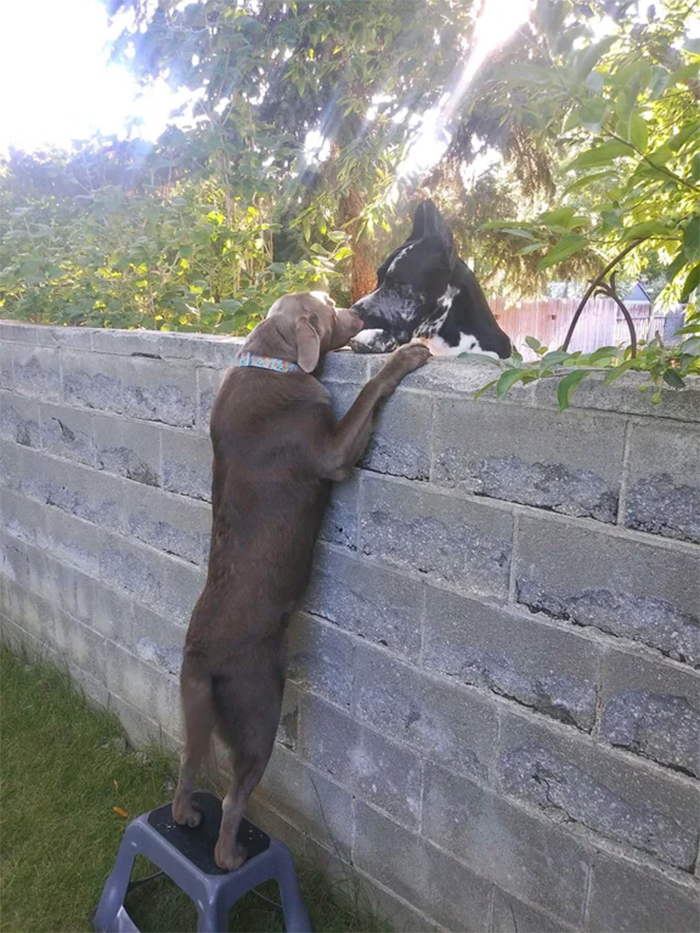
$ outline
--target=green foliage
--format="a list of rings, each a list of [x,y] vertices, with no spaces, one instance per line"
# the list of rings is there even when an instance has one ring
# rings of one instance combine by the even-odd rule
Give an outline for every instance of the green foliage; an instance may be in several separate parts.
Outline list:
[[[288,292],[314,287],[328,288],[337,276],[334,265],[347,251],[342,230],[329,241],[329,249],[319,244],[299,263],[273,262],[272,237],[275,227],[265,218],[270,213],[264,196],[255,192],[247,199],[226,193],[214,178],[191,178],[169,184],[140,184],[130,189],[125,183],[86,187],[77,176],[74,165],[58,166],[55,158],[44,163],[34,158],[33,169],[52,168],[52,186],[33,181],[20,187],[16,173],[0,179],[0,311],[4,317],[55,323],[232,333],[243,333],[257,322],[276,298]],[[57,178],[66,190],[79,189],[80,195],[55,195]],[[106,162],[113,147],[106,145],[101,154]],[[147,159],[141,178],[150,164]]]
[[[588,21],[565,0],[539,0],[531,28],[541,44],[531,48],[528,66],[515,65],[497,72],[486,83],[490,107],[510,107],[508,123],[529,125],[543,148],[567,155],[556,174],[560,189],[557,210],[522,212],[516,231],[508,221],[487,225],[507,236],[514,250],[537,261],[537,273],[553,268],[561,272],[563,262],[581,253],[598,256],[600,269],[634,242],[636,247],[624,256],[627,270],[635,276],[654,265],[663,269],[667,283],[661,300],[695,302],[700,274],[700,58],[697,43],[687,39],[688,9],[678,0],[665,0],[645,21],[628,15],[625,2],[587,4]],[[611,34],[594,42],[596,19],[604,10],[616,19]]]
[[[605,372],[604,383],[609,384],[628,371],[645,374],[649,379],[640,386],[641,392],[653,387],[652,402],[660,402],[660,389],[664,386],[676,389],[685,388],[687,376],[700,376],[700,317],[696,316],[678,333],[681,338],[673,347],[666,347],[658,336],[646,343],[642,342],[635,358],[631,356],[629,347],[602,347],[589,354],[584,354],[580,351],[568,352],[562,349],[550,350],[533,337],[527,337],[525,343],[538,355],[535,361],[525,361],[516,350],[509,360],[496,359],[478,354],[462,354],[461,358],[497,368],[500,372],[499,376],[489,381],[474,394],[476,400],[494,386],[496,398],[503,398],[517,383],[528,384],[550,378],[558,378],[557,399],[560,413],[569,406],[571,394],[581,382],[595,372]]]

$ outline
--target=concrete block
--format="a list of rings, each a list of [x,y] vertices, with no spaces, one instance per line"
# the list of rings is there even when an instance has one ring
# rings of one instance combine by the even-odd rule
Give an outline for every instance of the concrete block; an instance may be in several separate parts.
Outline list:
[[[272,807],[294,825],[320,843],[338,853],[341,858],[348,860],[352,843],[353,824],[352,799],[350,794],[318,773],[302,764],[290,751],[277,744],[257,792],[258,799]]]
[[[297,747],[299,724],[299,713],[301,693],[293,683],[287,682],[285,686],[279,725],[275,741],[294,752]]]
[[[433,400],[429,397],[399,391],[389,399],[378,420],[361,463],[362,468],[379,473],[405,477],[412,480],[428,481],[430,472],[432,427],[433,423]]]
[[[0,388],[15,392],[13,369],[13,345],[0,339]]]
[[[347,350],[342,350],[328,353],[322,361],[321,378],[322,383],[352,383],[363,385],[369,380],[369,366],[367,358]]]
[[[94,352],[127,356],[149,357],[160,358],[160,335],[159,331],[100,328],[93,331],[92,340],[92,348]]]
[[[302,689],[311,691],[340,706],[350,709],[352,702],[354,644],[349,636],[331,625],[326,624],[299,611],[292,618],[288,632],[288,677]]]
[[[496,887],[494,895],[491,930],[495,933],[560,933],[573,930],[572,926],[559,919],[535,909]]]
[[[106,683],[110,693],[127,702],[142,715],[150,719],[171,736],[175,736],[180,727],[180,713],[179,686],[176,678],[166,674],[130,652],[110,641],[105,642]]]
[[[319,537],[323,540],[341,545],[353,551],[357,549],[358,517],[358,500],[360,493],[360,475],[356,470],[354,475],[349,479],[341,483],[334,483],[332,489],[331,496]]]
[[[544,625],[533,620],[432,588],[428,594],[423,665],[428,670],[453,677],[461,682],[485,688],[585,731],[591,731],[595,715],[599,656],[599,649],[590,640]]]
[[[0,512],[4,532],[39,548],[45,547],[47,543],[46,526],[46,509],[39,503],[13,491],[9,488],[0,486]]]
[[[98,551],[100,578],[105,584],[175,622],[185,623],[189,621],[193,606],[202,589],[203,577],[195,567],[132,542],[128,539],[110,534]]]
[[[37,400],[21,396],[11,392],[2,391],[0,395],[0,438],[24,446],[39,448],[41,444],[39,412],[39,405]]]
[[[182,662],[182,654],[186,632],[186,626],[159,615],[139,604],[135,604],[133,614],[133,624],[129,648],[137,657],[172,677],[179,678]]]
[[[55,456],[76,461],[91,466],[95,466],[95,445],[93,435],[93,417],[91,413],[67,407],[48,404],[39,404],[41,424],[41,445],[44,451]]]
[[[209,434],[209,428],[211,409],[214,400],[225,374],[222,370],[199,366],[196,370],[197,394],[197,411],[196,422],[198,430]]]
[[[521,408],[500,403],[471,405],[460,399],[442,399],[437,402],[434,447],[434,466],[433,479],[436,483],[478,495],[521,503],[570,515],[593,518],[610,523],[616,519],[622,469],[625,427],[624,419],[604,418],[587,413],[568,411],[563,416],[551,411],[534,409],[524,413]]]
[[[75,590],[75,606],[74,613],[77,619],[91,627],[101,634],[125,646],[131,644],[133,629],[133,602],[94,579],[76,570],[72,570]]]
[[[46,656],[54,651],[54,621],[57,610],[45,600],[20,583],[12,575],[15,566],[11,565],[11,574],[0,576],[3,595],[2,600],[5,610],[4,615],[19,629],[34,641],[36,649]],[[21,551],[13,546],[3,547],[3,555],[8,554],[8,561],[15,561],[18,554],[26,556],[26,552]]]
[[[471,402],[474,393],[497,375],[495,367],[447,357],[433,357],[426,365],[405,377],[400,388],[409,390],[418,389],[435,395],[460,396]],[[516,385],[509,393],[506,404],[532,405],[534,396],[531,386]],[[369,355],[370,375],[375,375],[389,358],[389,355]],[[491,389],[486,398],[493,393]]]
[[[434,765],[428,765],[425,777],[423,816],[423,835],[450,851],[507,892],[560,917],[579,929],[583,916],[589,866],[591,857],[587,848],[561,828],[527,813],[497,795]]]
[[[627,527],[668,537],[700,543],[700,427],[660,422],[645,422],[633,425],[630,443],[629,472],[624,521]]]
[[[163,487],[168,491],[209,502],[211,494],[212,470],[212,453],[210,441],[198,434],[164,430],[161,435],[163,470]]]
[[[393,652],[414,661],[419,657],[425,597],[425,588],[420,582],[389,572],[371,563],[320,545],[317,549],[312,579],[305,600],[307,609],[349,632],[388,648]]]
[[[135,747],[153,744],[160,746],[164,745],[165,735],[160,725],[144,713],[113,693],[108,693],[108,708],[117,715],[127,735],[130,744]]]
[[[107,708],[109,701],[109,694],[104,684],[102,683],[91,674],[85,671],[77,664],[68,662],[66,668],[74,685],[87,699],[94,706]]]
[[[190,427],[194,425],[197,395],[194,369],[182,363],[170,363],[159,360],[129,358],[120,360],[120,371],[123,389],[124,411],[128,416],[138,419],[159,422],[179,427]]]
[[[196,564],[201,561],[203,548],[203,536],[209,534],[211,523],[211,512],[209,507],[203,503],[171,495],[139,484],[128,483],[124,490],[124,526],[127,534],[144,542],[159,550]]]
[[[135,482],[154,487],[162,486],[161,449],[160,428],[155,425],[97,413],[93,417],[93,423],[95,447],[95,464],[98,469],[123,476]]]
[[[603,748],[575,734],[552,729],[538,722],[502,712],[498,769],[500,784],[506,794],[533,805],[555,821],[581,824],[606,837],[648,853],[661,861],[690,872],[695,862],[700,831],[700,796],[688,783]]]
[[[689,551],[661,548],[642,540],[636,541],[558,522],[523,517],[520,522],[519,551],[516,569],[517,601],[534,612],[544,612],[555,618],[568,619],[578,625],[592,626],[614,635],[642,642],[672,657],[700,665],[700,627],[697,622],[700,603],[700,559]]]
[[[39,328],[35,325],[20,322],[8,321],[4,320],[0,322],[0,343],[24,343],[32,345],[36,345],[36,333]]]
[[[77,617],[76,576],[79,572],[74,568],[63,563],[53,557],[50,550],[38,554],[34,551],[30,552],[30,560],[33,566],[37,563],[38,555],[41,574],[33,585],[33,591],[46,601],[53,609],[57,609],[73,617]]]
[[[106,682],[106,639],[91,628],[79,622],[67,613],[56,610],[54,617],[53,639],[56,650],[61,658],[69,665],[74,665],[80,668],[101,684]]]
[[[604,657],[602,671],[600,737],[613,745],[627,749],[667,766],[700,778],[700,677],[696,674],[682,670],[678,665],[663,661],[653,661],[631,654],[610,650]]]
[[[453,585],[470,594],[506,598],[507,594],[512,545],[512,515],[472,501],[464,500],[366,476],[363,482],[363,495],[361,515],[361,550],[364,554]]]
[[[98,577],[100,563],[99,556],[105,544],[107,533],[104,529],[57,509],[47,509],[47,530],[48,546],[56,558],[93,577]]]
[[[629,862],[598,852],[592,870],[587,922],[585,929],[595,933],[697,933],[700,916],[700,892],[697,887],[678,884],[668,877],[646,866],[637,866]]]
[[[123,412],[122,386],[118,359],[104,354],[88,354],[75,351],[62,351],[63,385],[64,401],[68,404],[97,410],[119,412]]]
[[[123,525],[125,481],[78,464],[49,457],[27,450],[25,454],[25,462],[30,469],[21,482],[20,488],[22,492],[49,506],[54,506],[67,514],[75,516],[100,527],[120,531]]]
[[[13,380],[15,391],[22,394],[40,398],[45,401],[61,402],[61,373],[59,357],[59,351],[54,349],[35,347],[21,344],[13,344]]]
[[[35,342],[38,346],[55,347],[88,351],[92,350],[92,336],[97,329],[72,326],[33,325]]]
[[[300,754],[303,759],[357,796],[389,813],[399,823],[415,830],[419,827],[421,796],[421,762],[416,754],[386,739],[315,696],[302,693],[301,707]]]
[[[445,929],[457,931],[487,931],[491,889],[491,883],[416,834],[411,833],[359,801],[356,801],[356,822],[353,860],[356,866],[414,907],[432,917]]]
[[[604,384],[605,373],[593,373],[582,382],[570,396],[570,408],[618,412],[624,414],[644,415],[655,418],[666,418],[679,421],[700,422],[700,386],[696,381],[683,390],[662,389],[659,403],[652,402],[653,391],[640,391],[640,386],[650,386],[649,377],[640,373],[627,373],[610,384]],[[556,396],[558,380],[548,379],[534,384],[535,403],[538,407],[559,408]]]
[[[19,490],[23,473],[24,452],[25,448],[8,440],[3,440],[0,444],[0,484],[15,490]]]
[[[396,660],[385,652],[364,646],[357,646],[355,654],[354,709],[356,717],[390,738],[411,746],[428,757],[433,757],[462,772],[482,778],[487,776],[494,752],[497,735],[497,718],[494,704],[475,692],[428,675]]]

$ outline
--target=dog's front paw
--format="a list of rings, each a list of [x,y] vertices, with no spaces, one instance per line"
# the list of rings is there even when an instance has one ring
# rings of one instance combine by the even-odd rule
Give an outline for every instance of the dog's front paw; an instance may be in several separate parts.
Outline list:
[[[216,866],[225,871],[233,871],[240,867],[246,860],[248,856],[247,850],[241,844],[236,843],[232,850],[227,846],[222,845],[220,840],[216,846],[214,855]]]
[[[382,329],[365,329],[350,340],[350,345],[353,351],[357,353],[384,353],[389,352],[395,349],[397,345],[397,340],[392,336]]]
[[[199,809],[192,801],[190,795],[176,793],[175,799],[172,806],[173,818],[178,825],[185,826],[192,828],[199,826],[202,821],[203,815]]]
[[[399,348],[393,354],[391,360],[394,365],[400,366],[401,370],[404,375],[410,373],[426,364],[431,357],[431,353],[427,346],[421,343],[410,343]]]

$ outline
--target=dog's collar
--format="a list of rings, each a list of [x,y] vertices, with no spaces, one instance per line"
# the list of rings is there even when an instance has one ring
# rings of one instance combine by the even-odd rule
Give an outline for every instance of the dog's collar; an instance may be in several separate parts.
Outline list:
[[[238,367],[250,367],[261,368],[279,372],[301,372],[303,371],[298,364],[280,359],[260,356],[246,352],[241,352],[232,364]]]

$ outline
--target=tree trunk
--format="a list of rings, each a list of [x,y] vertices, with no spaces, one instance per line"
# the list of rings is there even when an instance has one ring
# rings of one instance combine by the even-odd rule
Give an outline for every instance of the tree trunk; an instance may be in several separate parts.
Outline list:
[[[353,253],[351,261],[351,300],[353,304],[374,289],[377,283],[372,244],[366,230],[360,235],[359,230],[359,221],[364,205],[363,197],[357,189],[350,189],[347,195],[340,197],[339,214],[341,224],[345,225],[350,237],[350,243]]]

